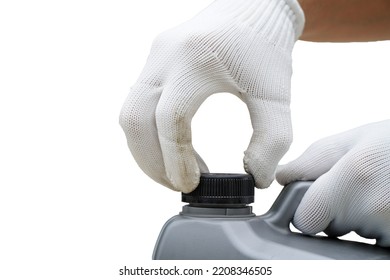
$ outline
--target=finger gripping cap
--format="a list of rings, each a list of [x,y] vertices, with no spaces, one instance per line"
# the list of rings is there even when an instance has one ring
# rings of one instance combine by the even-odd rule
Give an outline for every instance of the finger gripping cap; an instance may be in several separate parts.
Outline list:
[[[230,205],[236,205],[249,204],[254,202],[254,189],[255,185],[253,177],[248,174],[215,173],[203,173],[200,178],[200,183],[194,191],[188,194],[182,193],[182,202],[201,204]]]

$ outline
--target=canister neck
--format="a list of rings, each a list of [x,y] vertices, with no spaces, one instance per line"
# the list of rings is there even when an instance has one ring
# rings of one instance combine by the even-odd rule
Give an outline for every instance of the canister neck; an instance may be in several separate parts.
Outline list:
[[[253,208],[247,205],[254,202],[254,180],[252,176],[248,174],[216,173],[203,173],[200,178],[200,183],[194,191],[188,194],[182,193],[182,202],[186,202],[190,204],[184,206],[180,215],[210,217],[253,217],[252,209]]]

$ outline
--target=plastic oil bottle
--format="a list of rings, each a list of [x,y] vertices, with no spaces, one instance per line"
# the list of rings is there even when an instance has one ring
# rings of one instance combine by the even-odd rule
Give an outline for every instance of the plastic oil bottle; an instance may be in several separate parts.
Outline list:
[[[256,216],[249,205],[254,202],[254,181],[251,175],[245,174],[218,174],[208,173],[201,176],[200,183],[196,190],[189,194],[182,194],[182,201],[187,203],[179,214],[169,219],[163,227],[158,238],[153,254],[153,259],[201,259],[205,260],[212,259],[299,259],[390,259],[390,250],[373,245],[321,236],[311,236],[291,231],[289,226],[298,205],[311,182],[297,182],[286,185],[268,212],[260,216]]]

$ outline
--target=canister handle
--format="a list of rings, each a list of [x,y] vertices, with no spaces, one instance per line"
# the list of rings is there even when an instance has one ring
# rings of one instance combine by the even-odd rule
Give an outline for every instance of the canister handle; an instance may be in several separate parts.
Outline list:
[[[313,182],[314,181],[298,181],[289,184],[285,186],[267,213],[263,217],[266,221],[280,228],[290,230],[290,224],[294,216],[296,210],[305,193]]]

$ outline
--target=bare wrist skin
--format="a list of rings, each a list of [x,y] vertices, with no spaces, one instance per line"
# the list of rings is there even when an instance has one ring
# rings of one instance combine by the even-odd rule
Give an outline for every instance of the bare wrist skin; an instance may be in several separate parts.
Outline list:
[[[305,14],[305,27],[303,33],[299,40],[318,42],[360,42],[386,40],[390,40],[390,0],[298,0]]]

